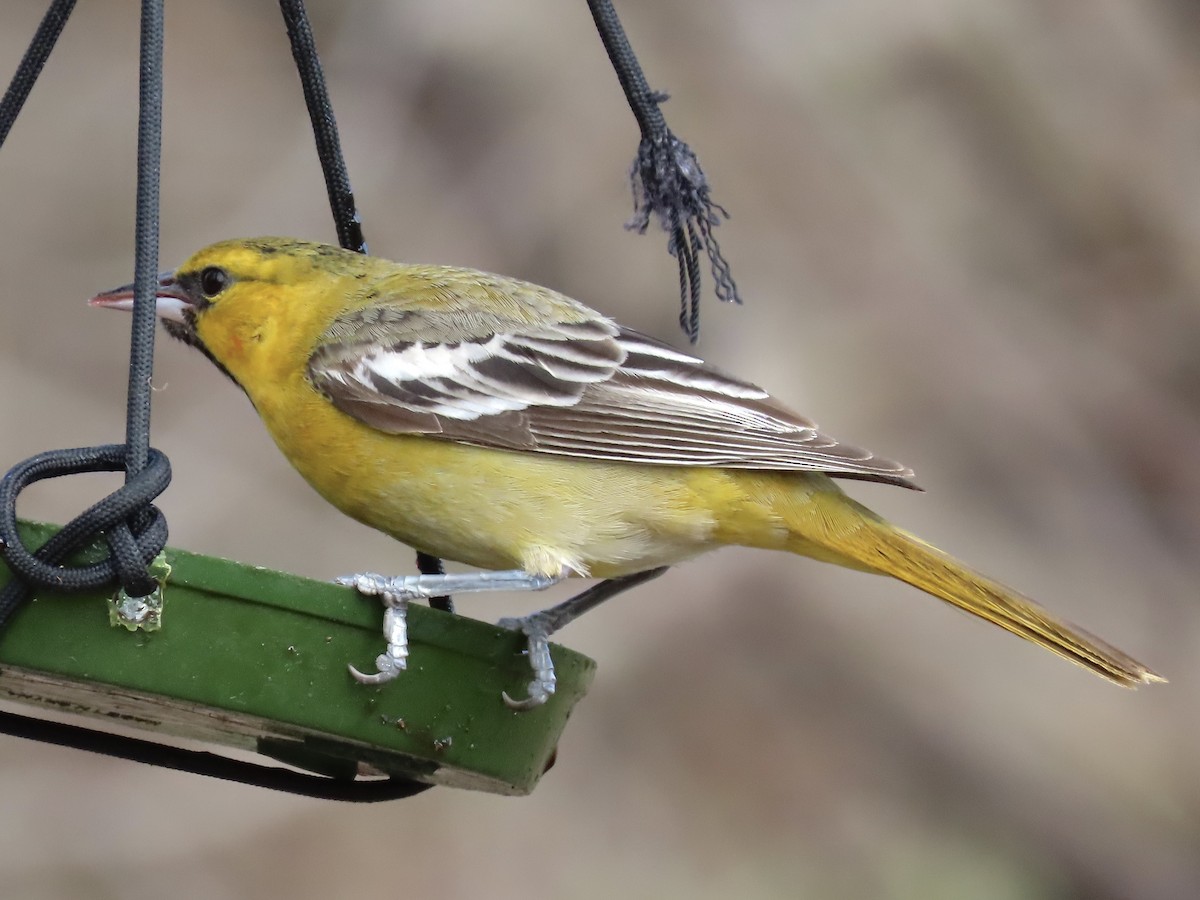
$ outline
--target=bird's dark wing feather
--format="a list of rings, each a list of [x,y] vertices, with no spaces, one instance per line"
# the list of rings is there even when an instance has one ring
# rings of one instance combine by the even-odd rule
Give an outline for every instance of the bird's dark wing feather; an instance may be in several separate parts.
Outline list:
[[[342,411],[384,432],[417,434],[497,448],[601,460],[679,466],[714,466],[743,469],[809,471],[915,487],[909,468],[826,436],[809,420],[784,408],[756,385],[728,376],[694,357],[602,318],[534,325],[471,323],[457,335],[446,322],[430,322],[430,313],[372,307],[343,315],[330,329],[309,362],[309,379]]]

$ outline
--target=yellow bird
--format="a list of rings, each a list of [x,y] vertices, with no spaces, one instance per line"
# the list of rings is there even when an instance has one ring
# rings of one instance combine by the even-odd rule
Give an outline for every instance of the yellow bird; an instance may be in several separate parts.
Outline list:
[[[728,544],[782,550],[860,570],[893,576],[1124,686],[1162,680],[1146,666],[889,523],[842,492],[835,477],[914,487],[910,468],[831,438],[760,389],[544,287],[475,270],[391,262],[316,243],[269,237],[226,241],[204,248],[159,282],[156,309],[169,334],[200,350],[245,391],[285,457],[323,497],[347,515],[426,553],[494,571],[468,575],[348,578],[346,582],[385,599],[388,647],[371,682],[393,677],[405,664],[404,604],[411,598],[468,590],[545,587],[570,575],[640,582],[662,568]],[[535,675],[525,707],[545,701],[555,686],[546,640],[551,632],[598,598],[588,594],[560,615],[509,622],[527,633]],[[93,297],[92,305],[131,308],[130,286]]]

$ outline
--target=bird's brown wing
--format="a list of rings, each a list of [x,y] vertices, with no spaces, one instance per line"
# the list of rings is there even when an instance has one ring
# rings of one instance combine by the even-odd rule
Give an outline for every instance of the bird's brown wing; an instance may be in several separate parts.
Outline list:
[[[818,431],[814,423],[776,403],[763,389],[725,374],[697,358],[598,316],[575,322],[520,323],[510,318],[447,322],[429,312],[377,306],[346,313],[333,324],[308,362],[309,380],[342,411],[384,432],[415,434],[497,448],[608,461],[677,466],[713,466],[744,469],[810,471],[914,487],[911,469],[856,447],[843,444]]]

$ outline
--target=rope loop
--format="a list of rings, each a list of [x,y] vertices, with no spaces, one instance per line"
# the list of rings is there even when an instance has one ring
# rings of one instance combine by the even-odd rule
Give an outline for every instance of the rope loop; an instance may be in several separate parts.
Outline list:
[[[0,541],[5,562],[16,576],[0,593],[0,627],[34,587],[65,592],[93,590],[118,581],[130,596],[141,597],[151,593],[158,585],[145,568],[163,549],[167,540],[167,523],[161,511],[151,503],[169,484],[172,472],[166,455],[150,447],[146,466],[119,488],[78,515],[44,545],[32,551],[24,545],[17,530],[16,499],[22,490],[38,481],[70,474],[126,471],[126,444],[114,444],[91,447],[46,451],[15,465],[0,481]],[[109,554],[100,562],[65,566],[68,557],[94,543],[101,536],[108,542]]]

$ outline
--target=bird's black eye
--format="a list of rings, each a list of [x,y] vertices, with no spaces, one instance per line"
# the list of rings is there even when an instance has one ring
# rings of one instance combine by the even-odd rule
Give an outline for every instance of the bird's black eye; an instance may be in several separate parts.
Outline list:
[[[210,299],[221,293],[230,283],[231,279],[226,271],[218,267],[211,266],[203,269],[199,276],[199,285],[205,297]]]

